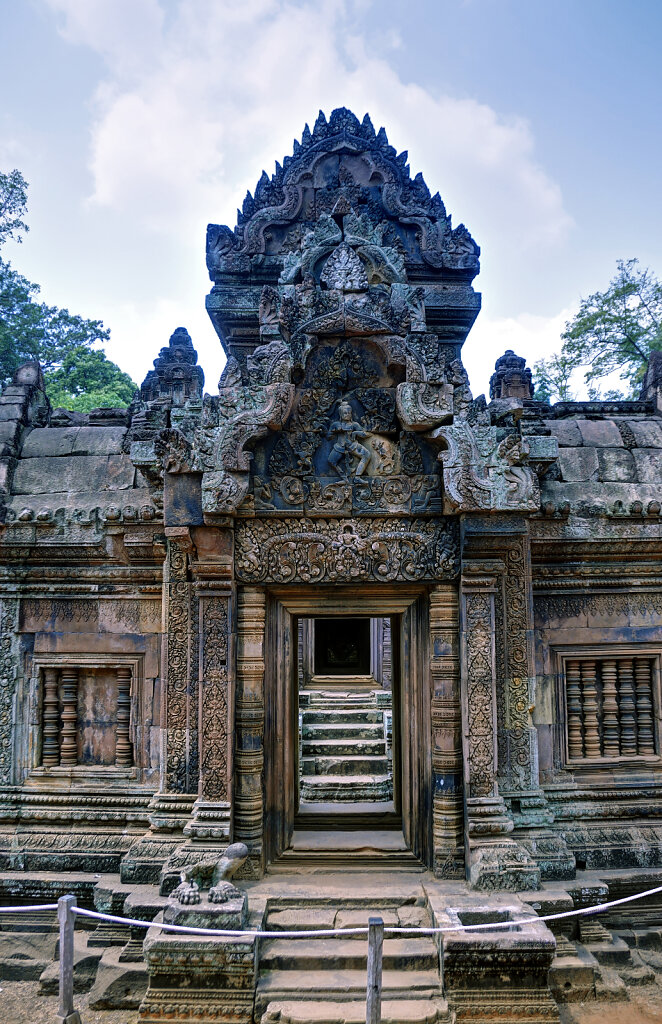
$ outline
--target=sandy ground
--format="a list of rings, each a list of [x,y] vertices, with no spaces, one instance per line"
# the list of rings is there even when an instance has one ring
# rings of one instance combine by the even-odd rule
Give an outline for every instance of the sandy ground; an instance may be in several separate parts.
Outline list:
[[[15,981],[2,981],[0,985],[0,1024],[54,1024],[58,1008],[58,1000],[56,996],[39,996],[38,991],[38,981],[19,982]],[[138,1018],[137,1011],[112,1011],[92,1010],[88,1008],[88,994],[74,996],[74,1007],[80,1012],[81,1024],[137,1024]]]
[[[561,1024],[662,1024],[662,990],[657,984],[632,990],[630,1002],[596,1002],[581,1004],[567,1004],[560,1008]],[[38,982],[10,982],[1,982],[0,991],[0,1024],[54,1024],[58,1006],[57,997],[38,995]],[[80,1014],[82,1024],[138,1024],[137,1011],[112,1011],[92,1010],[88,1008],[87,995],[77,995],[75,999],[75,1006]]]
[[[662,989],[656,984],[630,989],[630,1002],[598,1002],[570,1004],[561,1007],[561,1024],[662,1024]]]

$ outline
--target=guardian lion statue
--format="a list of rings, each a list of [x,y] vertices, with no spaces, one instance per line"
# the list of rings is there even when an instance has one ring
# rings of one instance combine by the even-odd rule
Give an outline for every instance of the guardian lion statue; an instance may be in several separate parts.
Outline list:
[[[224,903],[232,899],[241,898],[243,894],[229,881],[245,862],[249,852],[247,846],[242,843],[230,844],[220,857],[209,857],[183,868],[180,874],[180,883],[174,890],[172,894],[181,905],[200,904],[203,890],[208,890],[207,897],[210,903]]]

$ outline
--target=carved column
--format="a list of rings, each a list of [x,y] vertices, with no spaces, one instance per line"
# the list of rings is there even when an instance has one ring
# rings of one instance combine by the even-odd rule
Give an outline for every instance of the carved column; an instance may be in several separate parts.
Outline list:
[[[618,660],[619,704],[621,731],[621,754],[625,756],[637,754],[637,745],[636,712],[634,682],[633,661],[631,657]]]
[[[430,592],[430,666],[432,678],[432,695],[431,710],[433,734],[432,758],[434,777],[433,820],[434,872],[438,878],[464,878],[464,817],[462,771],[462,724],[460,682],[459,636],[459,602],[457,590],[452,586],[437,586]]]
[[[476,562],[464,563],[461,604],[462,708],[464,743],[464,771],[467,823],[467,877],[473,888],[487,890],[503,888],[515,891],[540,888],[540,870],[522,847],[507,836],[514,828],[497,787],[496,730],[497,723],[496,706],[495,597],[497,593],[499,575],[503,567],[500,562]]]
[[[116,755],[115,762],[117,766],[131,766],[133,762],[133,752],[130,737],[130,712],[131,690],[131,668],[127,666],[118,666],[116,670],[117,688],[117,716],[116,739]]]
[[[581,758],[583,754],[581,689],[580,661],[576,660],[569,660],[566,664],[566,694],[568,725],[568,753],[570,758]]]
[[[199,601],[200,644],[199,657],[199,727],[200,748],[199,755],[200,771],[199,794],[193,809],[193,817],[184,829],[184,834],[195,841],[228,842],[231,832],[232,766],[232,745],[231,628],[231,591],[209,592],[202,590]]]
[[[77,743],[78,701],[78,669],[74,667],[66,667],[61,670],[60,679],[60,714],[62,726],[60,744],[60,766],[72,766],[78,764]]]
[[[0,783],[12,784],[14,775],[13,752],[13,732],[14,720],[13,709],[18,667],[18,655],[15,648],[18,633],[19,601],[12,597],[3,597],[0,606]]]
[[[596,665],[594,660],[584,660],[581,664],[582,690],[582,705],[585,734],[584,743],[585,757],[600,757],[600,743],[597,695],[597,688]]]
[[[165,590],[167,599],[165,649],[166,653],[165,708],[165,727],[166,745],[165,768],[165,791],[181,793],[196,793],[198,789],[197,750],[197,715],[191,701],[191,677],[193,673],[197,692],[197,662],[192,672],[191,659],[191,648],[196,648],[195,623],[192,612],[191,587],[188,577],[186,538],[169,539],[165,570]]]
[[[237,607],[236,705],[235,710],[235,761],[234,840],[245,842],[260,861],[262,857],[263,807],[262,781],[264,762],[264,639],[266,611],[264,590],[242,586],[238,591]]]
[[[44,767],[51,767],[59,765],[60,761],[59,740],[59,703],[58,690],[59,674],[57,668],[46,668],[43,670],[44,688],[42,723],[42,763]]]
[[[636,657],[634,662],[638,735],[637,749],[639,754],[653,754],[655,750],[653,720],[652,687],[651,662],[650,658],[642,657]]]
[[[601,665],[601,672],[603,688],[602,696],[603,712],[603,752],[605,756],[618,756],[620,751],[617,693],[617,666],[615,660],[609,659],[603,661]]]
[[[477,519],[466,527],[469,551],[473,557],[498,559],[502,567],[495,592],[497,735],[499,791],[506,801],[517,832],[517,841],[538,863],[543,878],[574,878],[575,860],[561,836],[551,828],[554,816],[539,782],[537,732],[533,718],[536,702],[536,680],[533,635],[533,608],[530,545],[526,520],[519,516],[502,515]]]

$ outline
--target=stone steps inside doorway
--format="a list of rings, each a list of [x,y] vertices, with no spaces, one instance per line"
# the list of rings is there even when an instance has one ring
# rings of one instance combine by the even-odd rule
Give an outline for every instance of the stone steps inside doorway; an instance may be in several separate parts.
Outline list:
[[[418,873],[424,871],[424,867],[407,846],[401,831],[393,829],[385,829],[372,831],[354,830],[341,831],[331,830],[297,830],[293,833],[289,848],[283,852],[273,866],[273,870],[278,873],[302,870],[375,870],[405,870]]]
[[[393,795],[392,773],[387,745],[387,710],[378,708],[376,692],[356,696],[351,706],[347,706],[350,695],[318,692],[310,692],[309,699],[311,704],[301,712],[300,798],[303,803],[324,801],[341,803],[361,801],[385,802],[391,800]]]

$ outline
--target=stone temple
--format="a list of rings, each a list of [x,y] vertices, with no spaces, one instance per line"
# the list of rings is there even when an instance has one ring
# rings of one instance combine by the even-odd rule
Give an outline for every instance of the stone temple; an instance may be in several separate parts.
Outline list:
[[[387,925],[449,927],[444,935],[385,938],[384,1021],[558,1021],[558,1001],[628,998],[628,984],[652,980],[662,961],[661,896],[602,915],[543,924],[538,917],[640,892],[662,882],[662,516],[662,363],[651,361],[640,401],[545,404],[534,400],[531,372],[511,350],[497,359],[488,399],[472,396],[460,352],[479,311],[479,247],[379,130],[342,108],[314,125],[244,202],[235,229],[210,223],[205,253],[212,284],[206,305],[227,359],[217,390],[208,396],[188,331],[176,329],[127,411],[100,409],[85,415],[49,408],[38,364],[22,365],[0,399],[0,903],[41,902],[72,891],[82,906],[133,918],[281,931],[361,925],[378,912]],[[366,938],[217,939],[78,920],[76,984],[97,1007],[138,1007],[141,1021],[348,1022],[364,1020]],[[58,980],[52,915],[38,914],[27,928],[19,917],[2,918],[1,976],[38,978],[48,992]],[[513,929],[464,933],[459,925],[519,921]]]

